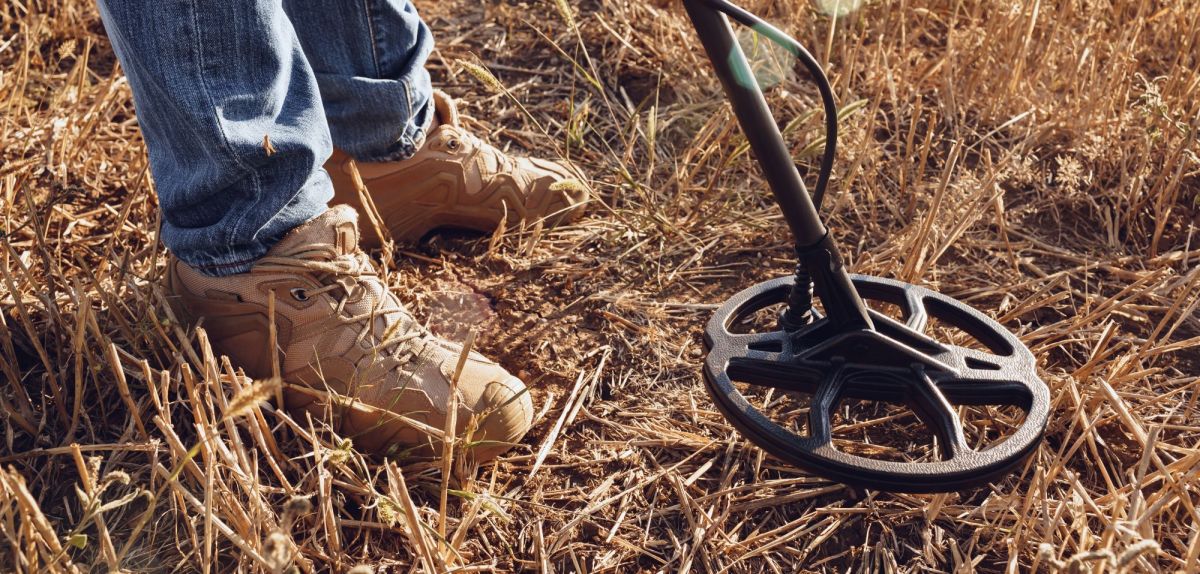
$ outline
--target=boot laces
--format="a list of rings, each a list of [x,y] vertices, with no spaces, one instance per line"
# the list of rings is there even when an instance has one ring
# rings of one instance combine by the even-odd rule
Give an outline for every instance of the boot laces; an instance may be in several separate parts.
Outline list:
[[[341,255],[333,245],[311,245],[300,251],[284,255],[264,256],[251,272],[278,273],[304,273],[314,278],[323,285],[318,288],[292,290],[298,300],[308,300],[318,295],[329,294],[335,301],[334,314],[342,324],[361,326],[354,340],[356,346],[369,337],[375,337],[375,320],[381,317],[386,318],[393,313],[400,315],[397,319],[388,324],[383,334],[377,337],[371,348],[372,353],[395,357],[399,362],[397,367],[406,366],[423,352],[426,331],[398,301],[392,308],[383,308],[388,298],[393,296],[383,285],[368,256],[362,251]],[[367,311],[355,314],[347,310],[347,305],[358,301],[370,291],[370,284],[378,284],[383,296]]]

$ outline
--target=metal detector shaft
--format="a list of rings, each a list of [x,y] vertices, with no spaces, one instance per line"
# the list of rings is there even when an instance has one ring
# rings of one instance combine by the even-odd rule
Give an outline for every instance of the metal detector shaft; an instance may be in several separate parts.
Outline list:
[[[715,311],[704,331],[706,354],[703,372],[705,385],[717,408],[747,439],[784,461],[832,479],[865,488],[905,492],[943,492],[966,488],[994,479],[1011,470],[1039,446],[1051,406],[1049,389],[1037,374],[1037,361],[1020,339],[986,315],[953,298],[906,282],[848,274],[830,233],[820,218],[820,207],[831,176],[836,149],[837,108],[833,90],[819,62],[793,38],[727,0],[682,0],[730,101],[733,110],[795,238],[798,263],[794,275],[758,283],[733,296]],[[730,23],[731,18],[790,52],[808,69],[819,92],[826,119],[826,147],[811,198]],[[834,414],[846,399],[905,404],[937,438],[938,452],[890,460],[846,451],[834,435]],[[1005,405],[1023,410],[1026,419],[1011,434],[999,441],[967,439],[960,415],[962,405]],[[800,430],[794,420],[782,421],[773,415],[795,416],[794,405],[777,409],[778,401],[762,401],[744,392],[770,389],[810,395],[807,422]],[[964,346],[942,341],[928,327],[934,322],[954,326],[980,345]],[[775,328],[747,324],[760,313],[776,309],[786,304]],[[863,298],[896,306],[898,317],[867,309]],[[825,308],[822,314],[813,309],[813,290]]]
[[[815,290],[824,305],[826,314],[839,329],[874,328],[865,306],[855,290],[838,252],[802,180],[745,55],[737,41],[726,16],[703,0],[682,0],[703,45],[731,103],[732,108],[777,201],[794,238],[798,256],[813,278]]]

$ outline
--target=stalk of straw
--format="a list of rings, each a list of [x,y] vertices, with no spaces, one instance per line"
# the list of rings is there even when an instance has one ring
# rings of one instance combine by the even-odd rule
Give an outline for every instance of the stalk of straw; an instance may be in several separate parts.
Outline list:
[[[439,520],[438,524],[439,544],[444,544],[446,536],[448,492],[449,478],[451,473],[454,447],[456,440],[457,412],[458,405],[457,390],[460,378],[476,338],[476,332],[473,328],[468,334],[458,359],[450,387],[448,410],[444,429],[442,469],[439,504]]]

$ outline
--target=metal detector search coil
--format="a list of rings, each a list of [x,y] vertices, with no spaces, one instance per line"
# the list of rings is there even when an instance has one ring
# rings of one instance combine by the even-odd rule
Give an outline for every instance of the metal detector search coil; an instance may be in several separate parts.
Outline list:
[[[1050,391],[1038,375],[1035,357],[1020,340],[991,318],[959,301],[926,288],[889,279],[849,274],[819,213],[835,155],[837,116],[832,90],[819,64],[798,42],[752,14],[724,0],[682,0],[791,231],[798,259],[796,274],[751,286],[722,304],[705,328],[707,354],[703,370],[706,388],[720,410],[746,438],[782,460],[828,478],[857,487],[900,492],[947,492],[983,484],[1008,472],[1037,448],[1048,420]],[[732,18],[788,50],[805,65],[819,88],[826,118],[827,140],[814,195],[810,197],[727,18]],[[906,404],[938,438],[940,460],[929,462],[895,462],[854,455],[835,449],[832,439],[832,412],[844,398]],[[969,446],[955,407],[962,405],[1007,405],[1023,410],[1025,419],[1015,433],[982,449]],[[771,420],[741,393],[734,382],[812,395],[807,434],[801,435]],[[765,309],[785,303],[777,331],[736,335],[729,328]],[[986,347],[986,351],[938,341],[927,333],[931,319],[959,328]],[[900,308],[903,320],[896,320],[868,308],[863,300],[882,301]],[[813,293],[822,301],[824,314],[813,309]]]

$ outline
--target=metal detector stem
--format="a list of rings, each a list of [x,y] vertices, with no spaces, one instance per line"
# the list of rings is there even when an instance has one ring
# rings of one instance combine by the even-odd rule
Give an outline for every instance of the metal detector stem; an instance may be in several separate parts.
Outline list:
[[[726,16],[703,0],[683,0],[684,5],[730,101],[732,108],[777,201],[794,238],[797,254],[804,269],[811,275],[817,295],[823,303],[826,315],[838,330],[874,328],[865,306],[854,287],[828,230],[824,225],[792,158],[745,55],[737,41]]]
[[[986,315],[953,298],[916,285],[878,277],[850,276],[820,215],[821,200],[828,185],[836,150],[837,103],[819,62],[793,38],[726,0],[682,0],[730,101],[733,110],[794,237],[798,262],[794,275],[758,283],[734,295],[716,310],[704,329],[704,383],[717,408],[747,439],[786,462],[835,480],[865,488],[909,492],[942,492],[970,487],[994,479],[1011,470],[1037,448],[1046,425],[1051,404],[1048,386],[1038,377],[1036,359],[1020,339]],[[728,19],[739,22],[789,51],[808,69],[819,91],[826,119],[826,144],[813,196],[809,194]],[[846,399],[905,405],[937,441],[934,451],[897,460],[852,452],[834,432],[835,414]],[[1003,440],[968,439],[960,413],[972,405],[1010,406],[1024,412],[1025,419]],[[758,398],[766,388],[811,397],[808,407]],[[930,325],[950,325],[975,342],[964,345],[939,339],[945,334]],[[775,327],[752,320],[782,303],[787,306]],[[888,304],[891,314],[865,307],[864,299]],[[822,314],[813,309],[813,290],[825,308]],[[806,421],[795,420],[802,411]]]

